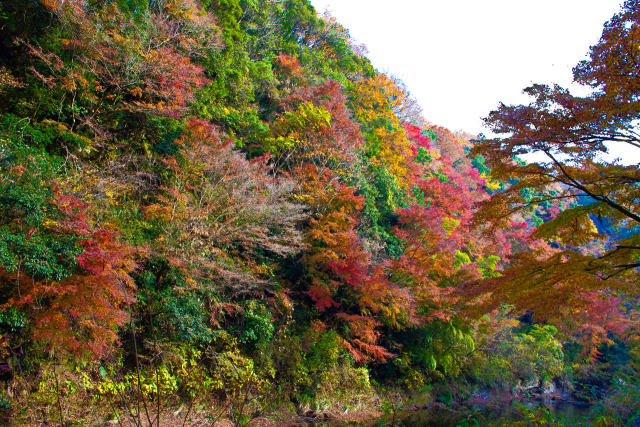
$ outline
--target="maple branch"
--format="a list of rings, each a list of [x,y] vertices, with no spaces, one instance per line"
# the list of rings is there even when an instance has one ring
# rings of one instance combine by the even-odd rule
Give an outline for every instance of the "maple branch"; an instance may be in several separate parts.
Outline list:
[[[623,206],[603,195],[598,195],[594,193],[574,178],[567,172],[565,167],[547,150],[542,151],[557,165],[563,174],[571,183],[576,188],[586,193],[590,197],[596,200],[603,202],[612,208],[639,223],[640,223],[640,217]]]
[[[640,262],[635,262],[637,263],[633,263],[617,265],[613,268],[631,269],[632,268],[640,267]]]
[[[639,246],[638,246],[618,245],[616,248],[601,256],[599,259],[603,259],[610,256],[619,251],[625,249],[640,249],[640,246]]]
[[[635,138],[630,136],[626,136],[620,133],[613,133],[608,135],[588,135],[571,140],[570,143],[583,142],[590,143],[601,142],[622,142],[627,143],[640,149],[640,142],[638,142],[638,138]],[[635,134],[632,130],[630,133]]]
[[[636,262],[636,263],[623,264],[614,266],[613,268],[619,269],[616,272],[611,274],[604,277],[604,280],[608,280],[618,275],[619,275],[628,270],[640,267],[640,262]]]
[[[567,199],[574,199],[578,197],[584,196],[588,196],[588,194],[568,194],[570,195],[558,196],[550,196],[546,198],[532,200],[528,202],[517,205],[512,209],[508,211],[503,215],[496,218],[503,219],[509,217],[515,213],[519,211],[528,207],[548,201]]]

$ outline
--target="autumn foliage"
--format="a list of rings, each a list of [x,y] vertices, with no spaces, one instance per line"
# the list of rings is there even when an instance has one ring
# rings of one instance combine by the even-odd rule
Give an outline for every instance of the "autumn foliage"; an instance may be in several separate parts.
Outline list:
[[[63,238],[70,235],[75,241],[76,249],[75,267],[66,272],[61,280],[36,273],[28,273],[19,268],[0,269],[3,281],[12,284],[14,289],[4,306],[22,308],[33,317],[33,338],[48,350],[77,355],[88,355],[92,357],[106,357],[118,342],[118,328],[130,320],[128,306],[134,302],[135,287],[131,274],[136,266],[134,249],[117,241],[117,233],[90,225],[85,215],[86,208],[75,197],[57,195],[50,205],[58,211],[57,219],[45,221],[41,230],[32,229],[26,239],[37,238],[39,233],[52,233]]]
[[[574,70],[575,81],[591,88],[590,95],[580,97],[558,86],[535,85],[525,90],[532,98],[530,105],[502,105],[485,120],[497,137],[472,136],[430,123],[402,81],[375,70],[345,29],[330,15],[319,16],[307,0],[267,1],[224,0],[3,2],[0,6],[0,374],[9,383],[0,393],[0,416],[6,399],[24,406],[23,424],[48,423],[55,412],[64,424],[63,396],[83,396],[77,408],[110,408],[109,416],[137,425],[159,425],[164,406],[182,405],[165,413],[173,426],[178,416],[210,421],[225,414],[239,425],[249,422],[249,415],[275,413],[280,402],[292,402],[300,414],[326,406],[358,407],[378,389],[461,399],[484,390],[522,394],[568,384],[593,401],[631,378],[639,369],[637,278],[639,259],[638,167],[604,159],[610,144],[637,147],[638,6],[630,0],[606,25],[600,41]],[[546,156],[546,162],[525,162],[532,151]]]

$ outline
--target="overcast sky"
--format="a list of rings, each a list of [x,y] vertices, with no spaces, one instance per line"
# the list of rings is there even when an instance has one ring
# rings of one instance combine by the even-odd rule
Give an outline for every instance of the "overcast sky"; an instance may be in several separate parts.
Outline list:
[[[329,10],[357,41],[367,46],[370,58],[376,68],[400,77],[423,108],[426,120],[456,130],[463,130],[473,133],[485,132],[481,119],[501,101],[506,103],[525,102],[521,90],[532,83],[548,83],[571,84],[571,68],[586,55],[590,46],[598,42],[604,22],[620,9],[621,0],[409,0],[310,0],[319,13]]]

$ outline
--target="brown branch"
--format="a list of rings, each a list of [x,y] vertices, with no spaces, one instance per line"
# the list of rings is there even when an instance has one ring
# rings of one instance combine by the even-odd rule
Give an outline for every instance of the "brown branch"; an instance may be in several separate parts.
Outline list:
[[[570,175],[562,164],[548,151],[543,151],[559,168],[563,174],[571,183],[574,187],[586,193],[590,197],[596,200],[603,202],[612,208],[639,223],[640,223],[640,217],[623,206],[603,195],[598,195],[594,193]]]

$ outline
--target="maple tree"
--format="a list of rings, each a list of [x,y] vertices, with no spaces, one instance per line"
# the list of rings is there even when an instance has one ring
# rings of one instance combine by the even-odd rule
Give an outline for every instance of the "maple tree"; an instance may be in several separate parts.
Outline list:
[[[0,249],[0,279],[3,285],[3,309],[18,308],[33,321],[32,336],[49,350],[96,358],[105,356],[113,350],[118,341],[118,327],[128,321],[127,306],[134,300],[135,288],[131,274],[136,266],[134,249],[118,241],[118,234],[90,223],[86,215],[86,206],[73,196],[63,195],[57,186],[44,184],[40,180],[53,172],[41,164],[47,155],[40,154],[40,161],[32,161],[39,157],[27,151],[32,156],[30,161],[4,168],[0,184],[4,189],[1,204],[3,215]],[[3,151],[8,151],[19,157],[25,155],[24,149],[4,145]]]
[[[302,260],[307,269],[310,285],[305,292],[312,300],[316,309],[328,315],[327,322],[339,320],[349,325],[351,339],[344,341],[345,346],[358,362],[387,359],[393,355],[377,343],[380,333],[374,329],[382,325],[378,317],[392,324],[397,323],[398,318],[410,317],[411,299],[408,293],[388,282],[382,270],[372,267],[370,254],[366,251],[357,233],[358,213],[362,209],[363,197],[354,194],[355,189],[339,182],[334,172],[327,168],[319,169],[314,164],[307,164],[297,172],[299,177],[304,177],[302,193],[300,199],[309,203],[316,215],[311,220],[305,237],[308,247]]]
[[[611,230],[634,230],[640,219],[634,204],[638,197],[637,181],[639,170],[637,165],[627,165],[605,158],[610,147],[636,147],[639,142],[634,123],[638,116],[634,78],[633,62],[637,56],[637,33],[639,13],[636,2],[626,2],[622,10],[606,24],[600,41],[592,47],[589,58],[579,63],[574,72],[575,81],[589,87],[590,93],[584,96],[577,96],[558,86],[534,85],[524,90],[534,99],[529,105],[502,106],[487,117],[486,122],[497,134],[510,134],[506,137],[480,140],[472,150],[486,157],[493,179],[512,182],[504,190],[494,194],[478,213],[480,220],[491,218],[493,226],[487,230],[495,230],[497,224],[504,225],[516,212],[529,211],[544,203],[559,201],[574,203],[538,227],[531,237],[551,241],[556,246],[547,250],[535,249],[518,254],[511,260],[511,267],[502,278],[492,280],[506,293],[533,307],[539,300],[538,314],[544,316],[555,307],[575,304],[587,311],[583,294],[596,290],[623,290],[627,294],[634,292],[635,272],[639,266],[637,234],[607,235],[594,225],[595,218],[606,218]],[[538,152],[545,160],[525,163],[514,157]],[[505,284],[516,277],[519,283],[512,286]],[[552,185],[556,185],[557,191],[545,191]],[[600,240],[600,245],[586,246]]]

